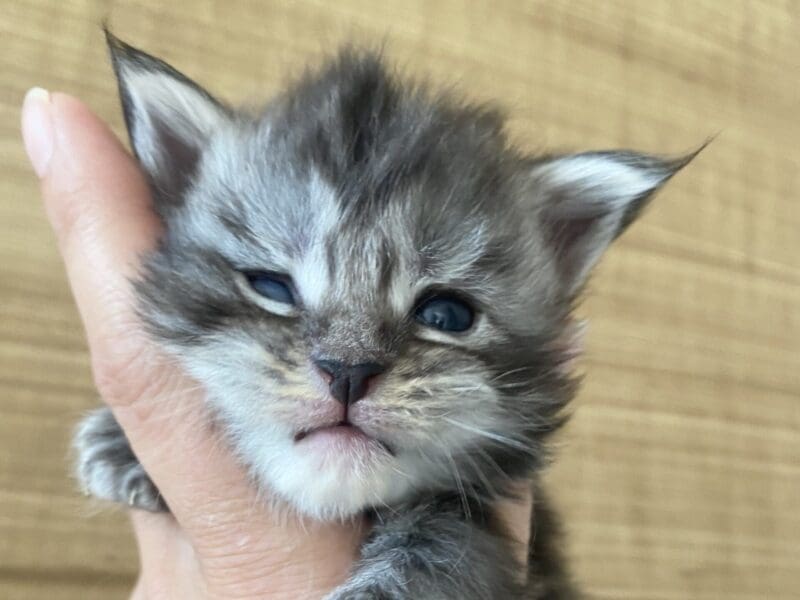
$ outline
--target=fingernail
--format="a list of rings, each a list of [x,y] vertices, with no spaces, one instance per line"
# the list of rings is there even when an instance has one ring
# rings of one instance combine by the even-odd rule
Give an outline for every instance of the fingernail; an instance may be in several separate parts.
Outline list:
[[[34,87],[27,92],[23,101],[22,114],[22,131],[25,148],[33,168],[39,178],[43,177],[47,171],[54,150],[54,133],[50,110],[50,95],[48,91],[38,87]]]

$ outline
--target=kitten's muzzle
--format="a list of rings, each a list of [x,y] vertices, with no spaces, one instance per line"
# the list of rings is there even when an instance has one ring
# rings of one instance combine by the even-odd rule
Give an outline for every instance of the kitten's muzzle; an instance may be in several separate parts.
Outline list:
[[[332,396],[345,407],[363,398],[369,392],[371,385],[379,375],[386,371],[387,366],[373,362],[351,365],[347,365],[340,361],[321,359],[312,361],[321,372],[329,385]]]

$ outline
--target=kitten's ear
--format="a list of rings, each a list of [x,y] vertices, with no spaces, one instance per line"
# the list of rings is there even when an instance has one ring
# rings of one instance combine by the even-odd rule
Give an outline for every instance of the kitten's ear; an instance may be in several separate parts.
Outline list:
[[[230,110],[198,85],[163,61],[147,54],[121,41],[106,30],[106,37],[118,83],[123,112],[133,150],[148,175],[153,186],[157,208],[163,210],[180,202],[183,194],[196,170],[201,153],[212,133],[231,117]]]
[[[589,272],[609,245],[636,218],[651,196],[703,148],[677,159],[666,159],[629,151],[610,151],[592,152],[541,159],[535,163],[530,174],[538,215],[547,240],[554,253],[560,278],[568,295],[576,293],[585,282]]]

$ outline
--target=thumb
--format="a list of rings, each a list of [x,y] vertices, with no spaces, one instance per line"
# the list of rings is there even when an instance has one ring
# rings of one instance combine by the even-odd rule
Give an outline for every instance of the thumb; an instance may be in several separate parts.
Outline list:
[[[128,279],[136,275],[142,254],[153,248],[162,227],[151,209],[149,188],[136,164],[110,130],[86,106],[72,97],[35,88],[28,93],[23,106],[22,127],[25,146],[41,184],[46,210],[56,234],[74,296],[87,333],[95,382],[129,439],[134,452],[165,497],[172,512],[201,554],[206,554],[206,568],[214,555],[220,569],[230,576],[236,575],[235,561],[258,557],[264,566],[283,567],[283,574],[307,581],[306,567],[296,561],[296,555],[306,556],[319,567],[321,582],[335,580],[348,568],[360,534],[356,527],[341,525],[321,525],[305,528],[302,523],[273,516],[257,497],[242,469],[202,422],[202,396],[194,383],[187,382],[180,371],[163,358],[145,335],[134,311],[135,299]]]
[[[129,438],[137,456],[173,505],[167,489],[174,478],[175,460],[198,454],[201,434],[181,431],[182,415],[200,411],[200,393],[188,393],[197,386],[185,381],[179,370],[170,366],[146,337],[137,318],[130,278],[136,275],[141,255],[153,247],[162,227],[150,208],[150,191],[136,164],[107,126],[79,101],[66,95],[35,88],[26,95],[22,113],[23,139],[32,164],[40,180],[46,211],[57,238],[75,300],[86,331],[92,359],[92,370],[100,395],[109,404]]]
[[[34,88],[26,95],[22,113],[23,139],[33,167],[40,179],[45,208],[57,239],[67,272],[69,283],[85,328],[92,359],[92,369],[98,389],[134,442],[137,452],[146,455],[157,440],[149,439],[171,429],[159,424],[166,414],[150,399],[161,390],[176,391],[180,386],[178,370],[163,367],[165,363],[144,333],[135,312],[135,301],[130,279],[136,275],[142,255],[155,245],[162,226],[151,210],[149,189],[136,164],[107,126],[79,101],[66,95]]]
[[[140,338],[119,337],[118,333],[131,333],[132,304],[130,300],[128,278],[135,274],[140,255],[154,246],[161,225],[150,209],[149,191],[145,181],[134,162],[110,130],[79,101],[63,94],[52,94],[35,87],[27,94],[23,107],[22,129],[26,148],[32,163],[41,180],[46,210],[57,237],[72,287],[92,349],[101,347],[121,356],[142,345]]]

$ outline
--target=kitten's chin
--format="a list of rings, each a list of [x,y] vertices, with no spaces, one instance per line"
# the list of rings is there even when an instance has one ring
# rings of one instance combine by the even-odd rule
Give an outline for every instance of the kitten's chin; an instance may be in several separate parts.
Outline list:
[[[271,489],[305,515],[324,520],[346,519],[372,506],[390,504],[402,500],[412,488],[411,482],[398,468],[396,459],[386,445],[351,426],[332,426],[306,433],[283,448],[280,458],[265,461],[255,467]]]

